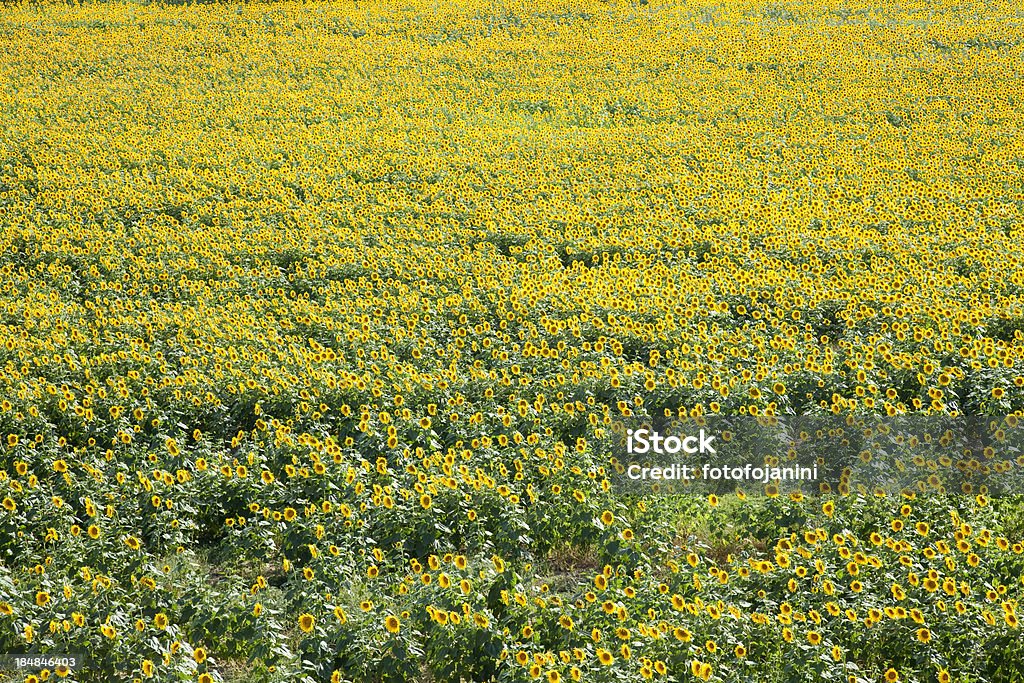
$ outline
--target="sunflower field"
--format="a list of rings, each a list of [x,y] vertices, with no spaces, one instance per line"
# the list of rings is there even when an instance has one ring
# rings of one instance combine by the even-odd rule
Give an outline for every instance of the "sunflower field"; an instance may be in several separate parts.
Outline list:
[[[854,490],[766,495],[625,495],[612,484],[616,461],[604,444],[616,420],[660,416],[991,416],[1014,426],[1024,413],[1024,10],[1018,0],[350,0],[322,2],[34,2],[0,6],[0,681],[265,683],[597,681],[1010,683],[1024,680],[1024,502],[1017,496],[947,490],[886,495]]]

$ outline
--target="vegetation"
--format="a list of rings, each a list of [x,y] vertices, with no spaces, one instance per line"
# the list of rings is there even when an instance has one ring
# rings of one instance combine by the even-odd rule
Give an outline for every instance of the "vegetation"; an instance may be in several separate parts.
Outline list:
[[[1020,501],[946,492],[883,497],[860,493],[703,498],[618,493],[603,440],[615,419],[659,415],[1024,415],[1024,213],[1020,4],[1006,0],[736,2],[543,0],[528,2],[359,2],[9,4],[0,22],[0,652],[86,653],[84,668],[17,672],[22,681],[504,681],[1020,681],[1024,676],[1019,616],[1024,560]]]

